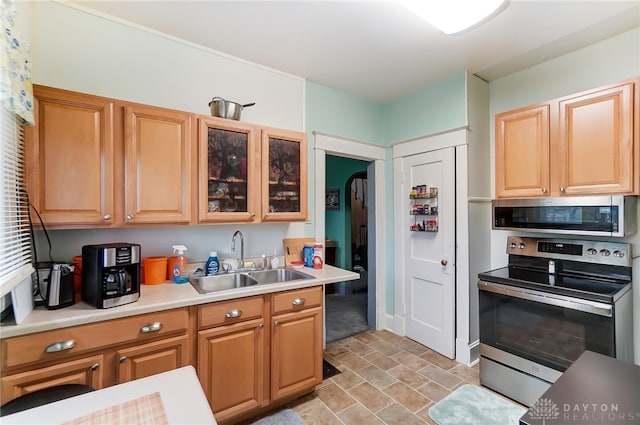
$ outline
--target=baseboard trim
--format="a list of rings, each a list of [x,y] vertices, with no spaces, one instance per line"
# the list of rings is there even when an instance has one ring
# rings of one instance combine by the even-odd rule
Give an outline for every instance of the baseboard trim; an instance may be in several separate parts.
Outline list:
[[[456,355],[455,360],[468,366],[472,366],[479,361],[479,340],[476,340],[469,343],[460,339],[456,339]]]

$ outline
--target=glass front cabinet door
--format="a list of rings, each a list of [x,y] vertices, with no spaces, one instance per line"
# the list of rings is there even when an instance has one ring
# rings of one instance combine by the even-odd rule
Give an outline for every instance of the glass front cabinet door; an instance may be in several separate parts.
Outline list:
[[[199,131],[199,222],[254,222],[260,220],[260,199],[259,136],[255,127],[230,120],[211,118],[200,118]]]
[[[306,134],[292,131],[272,129],[262,129],[262,221],[268,222],[275,221],[303,221],[307,219],[307,155]]]

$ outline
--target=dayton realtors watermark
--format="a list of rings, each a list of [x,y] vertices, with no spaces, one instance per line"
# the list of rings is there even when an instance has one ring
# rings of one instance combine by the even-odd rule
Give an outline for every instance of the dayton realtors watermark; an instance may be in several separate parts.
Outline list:
[[[578,424],[596,424],[600,425],[609,424],[640,424],[640,407],[635,407],[630,411],[621,407],[616,403],[563,403],[559,405],[552,400],[545,398],[541,398],[532,406],[528,414],[533,419],[541,419],[545,425],[548,419],[552,423],[556,421],[564,423],[569,423],[574,422]]]

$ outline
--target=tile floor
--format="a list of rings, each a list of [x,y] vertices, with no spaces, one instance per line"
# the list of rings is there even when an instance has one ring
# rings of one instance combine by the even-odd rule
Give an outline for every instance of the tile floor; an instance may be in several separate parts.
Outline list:
[[[371,330],[327,345],[324,354],[325,358],[342,372],[327,379],[311,394],[297,400],[289,407],[296,411],[309,425],[396,425],[435,424],[428,416],[428,408],[460,386],[468,383],[479,385],[479,366],[468,367],[447,358],[409,339],[385,330],[377,331]]]

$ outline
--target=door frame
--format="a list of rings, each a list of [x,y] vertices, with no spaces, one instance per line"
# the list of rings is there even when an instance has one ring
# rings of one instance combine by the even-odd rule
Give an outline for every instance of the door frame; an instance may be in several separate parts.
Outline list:
[[[315,161],[315,240],[325,240],[325,200],[326,154],[373,162],[373,181],[375,192],[373,210],[369,209],[371,215],[373,211],[374,220],[369,220],[368,232],[368,241],[375,241],[374,246],[369,248],[370,255],[367,261],[376,265],[374,272],[368,274],[368,285],[369,293],[375,293],[375,320],[374,329],[379,329],[385,325],[386,299],[385,277],[387,268],[386,261],[378,261],[377,259],[388,259],[384,242],[388,238],[388,233],[385,229],[386,194],[384,176],[386,153],[385,147],[361,141],[314,131]]]
[[[466,158],[469,139],[469,129],[465,126],[444,132],[399,142],[392,144],[394,204],[400,202],[407,195],[400,190],[402,182],[401,158],[408,156],[451,147],[456,148],[456,180],[455,184],[456,210],[456,247],[455,254],[456,258],[455,293],[456,298],[455,313],[455,359],[465,364],[470,364],[472,360],[471,347],[463,341],[468,341],[469,329],[470,301],[469,291],[471,283],[468,278],[469,270],[467,227],[468,214],[468,182]],[[402,268],[397,265],[404,254],[403,239],[406,231],[396,219],[394,225],[394,251],[396,259],[394,263],[394,297],[394,307],[393,328],[397,334],[405,335],[405,309],[404,302],[405,290],[403,282],[404,274]]]

